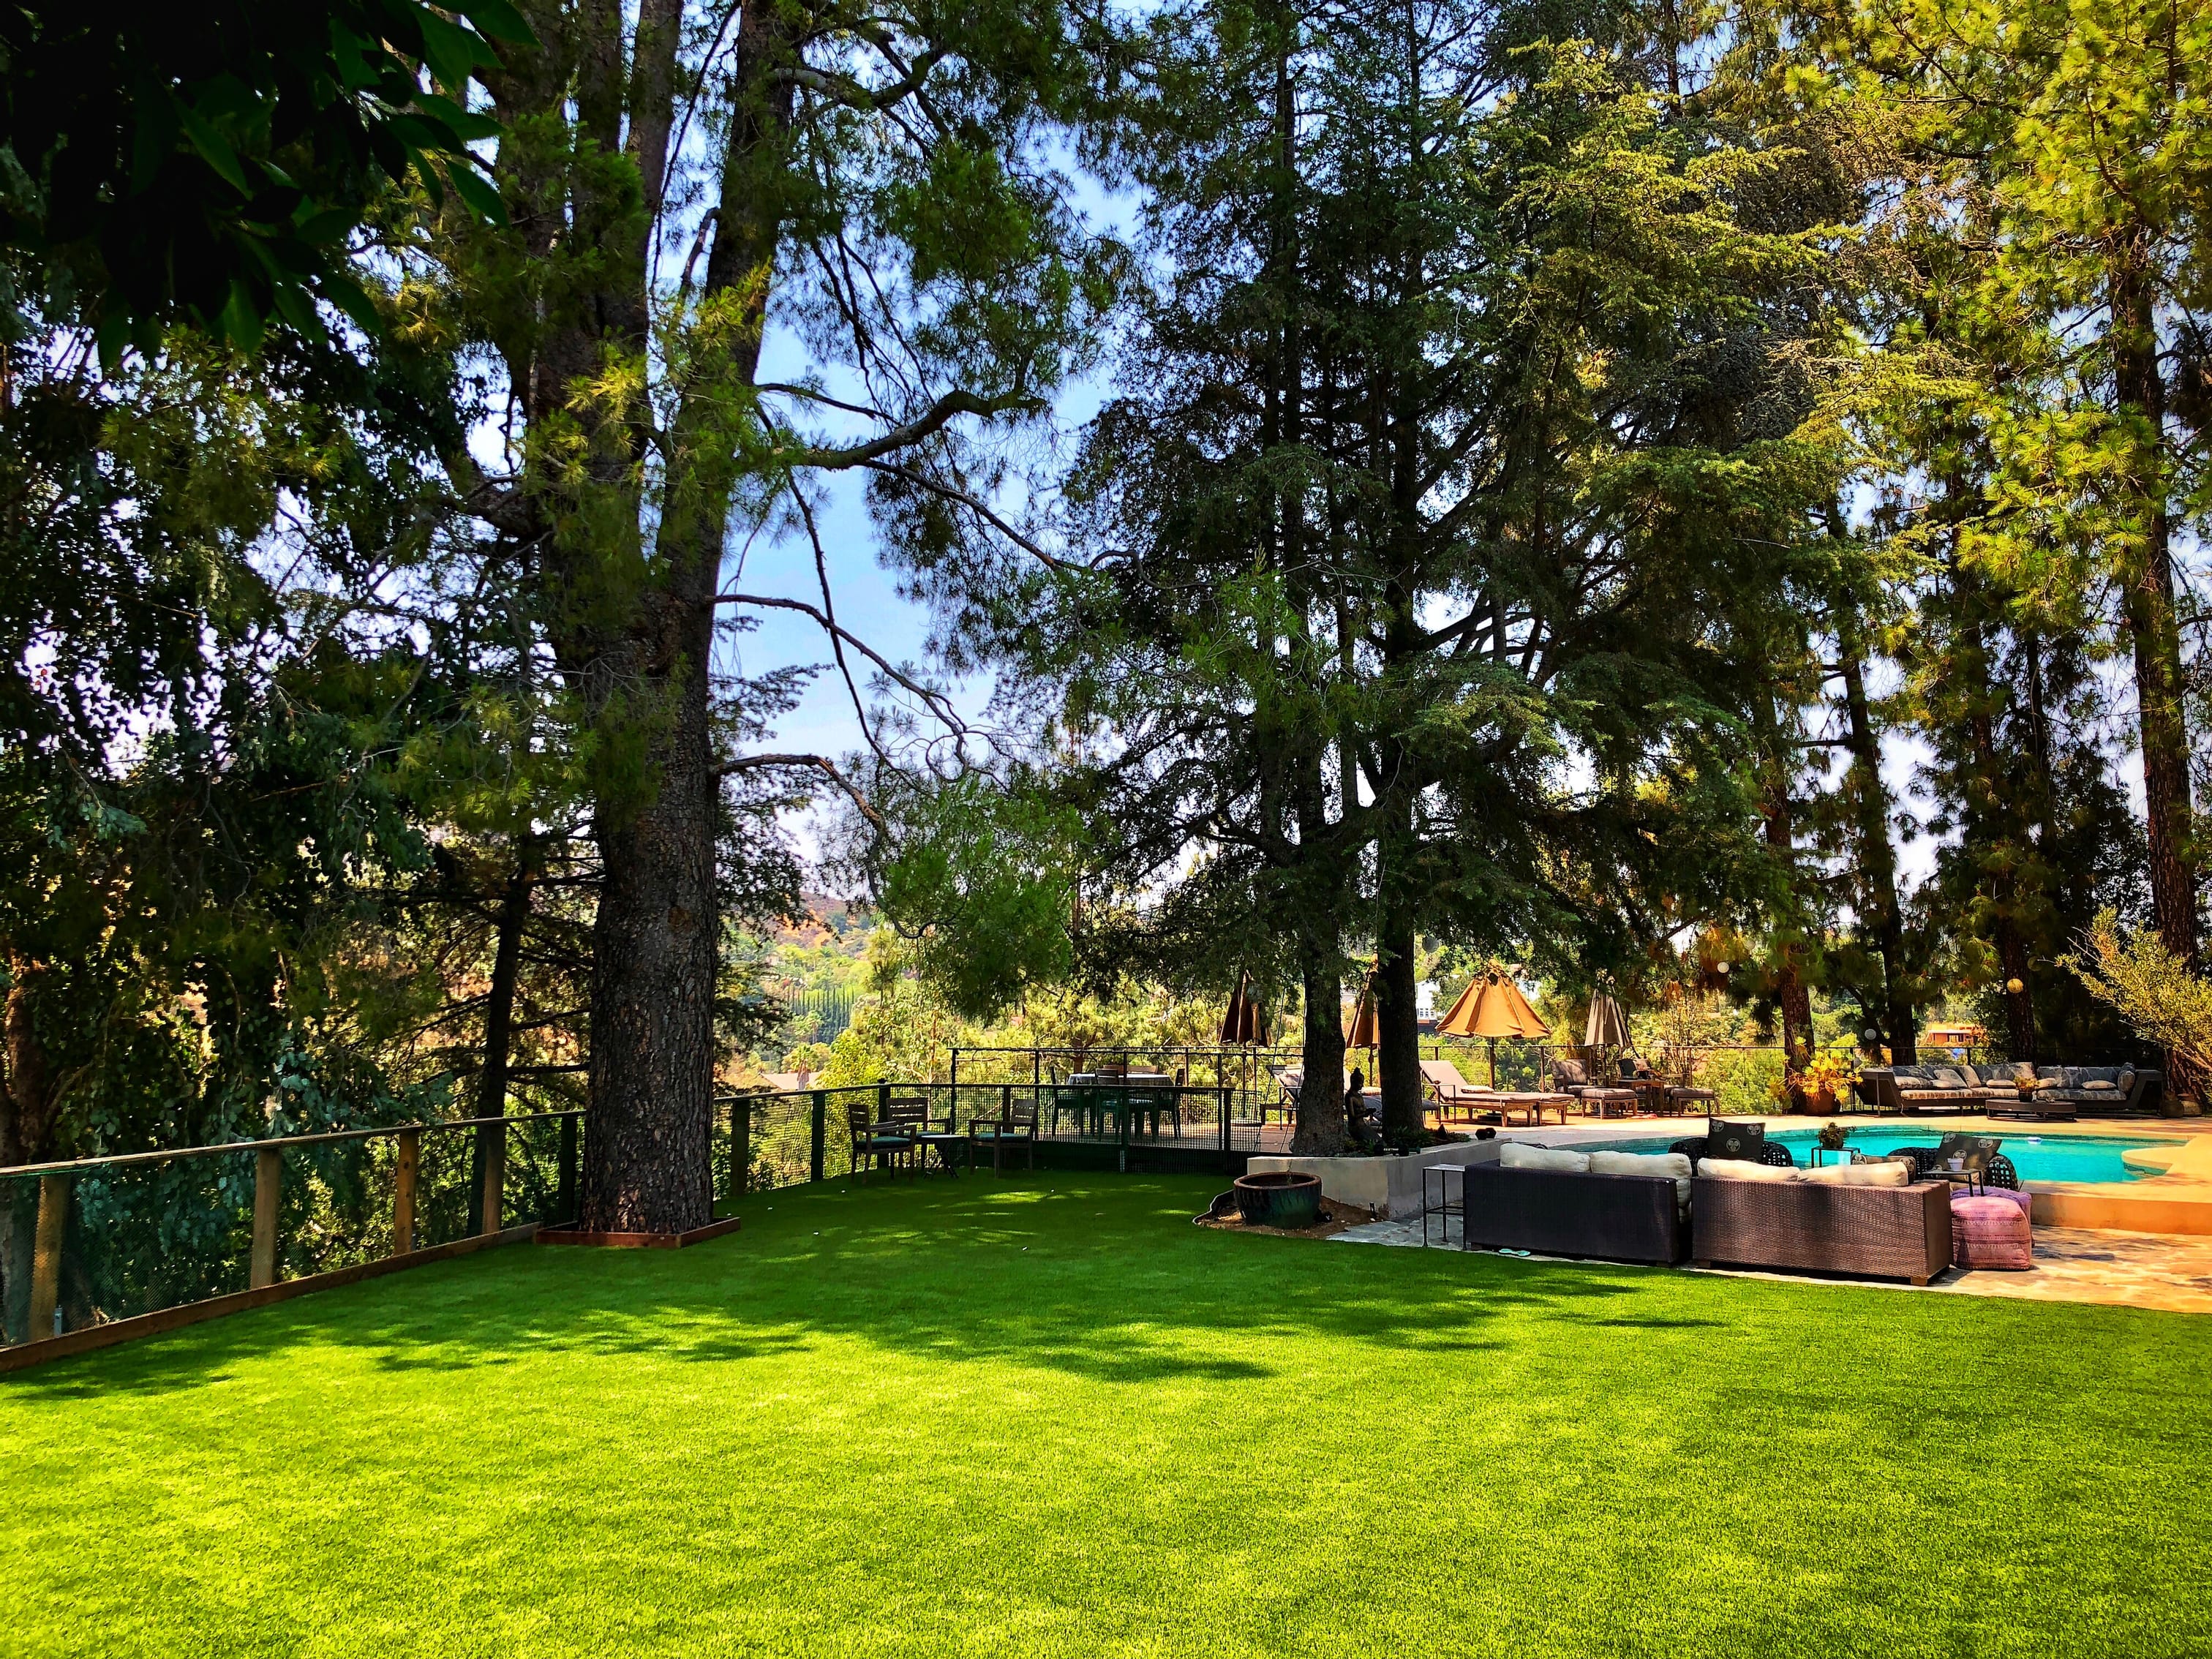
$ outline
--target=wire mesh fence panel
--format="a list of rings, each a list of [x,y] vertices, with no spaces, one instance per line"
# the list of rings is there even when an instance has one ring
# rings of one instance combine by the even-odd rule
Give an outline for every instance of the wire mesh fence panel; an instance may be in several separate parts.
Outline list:
[[[433,1248],[471,1236],[479,1231],[481,1176],[472,1132],[446,1132],[422,1134],[419,1144],[413,1245],[417,1249]]]
[[[405,1146],[413,1146],[412,1227],[404,1248],[418,1249],[460,1240],[483,1229],[485,1129],[465,1122],[350,1133],[86,1161],[0,1173],[0,1329],[8,1343],[36,1340],[224,1296],[261,1284],[303,1279],[374,1262],[404,1249],[396,1227]],[[491,1224],[559,1219],[574,1132],[558,1116],[507,1120],[500,1212]]]
[[[507,1126],[501,1225],[511,1226],[531,1223],[550,1226],[574,1221],[576,1132],[573,1120],[520,1120]]]

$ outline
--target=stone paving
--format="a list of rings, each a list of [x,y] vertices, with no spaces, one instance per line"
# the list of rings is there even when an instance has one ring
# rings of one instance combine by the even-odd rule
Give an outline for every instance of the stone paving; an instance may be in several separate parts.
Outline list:
[[[2035,1268],[2025,1273],[1949,1270],[1925,1289],[1936,1292],[2107,1304],[2185,1312],[2212,1313],[2212,1237],[2038,1226],[2034,1236]],[[1333,1242],[1419,1248],[1424,1243],[1421,1218],[1370,1222],[1335,1234]],[[1803,1282],[1863,1284],[1875,1288],[1911,1290],[1915,1287],[1882,1281],[1820,1279],[1744,1270],[1678,1267],[1657,1271],[1705,1272]],[[1458,1230],[1448,1217],[1429,1217],[1429,1247],[1460,1249]]]

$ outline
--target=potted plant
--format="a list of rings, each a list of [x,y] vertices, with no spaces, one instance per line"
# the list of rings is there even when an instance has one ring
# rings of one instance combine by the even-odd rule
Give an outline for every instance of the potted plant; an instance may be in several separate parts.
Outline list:
[[[1848,1057],[1837,1052],[1815,1054],[1802,1070],[1788,1077],[1787,1083],[1805,1103],[1801,1109],[1818,1113],[1835,1111],[1842,1091],[1859,1082],[1859,1072]]]

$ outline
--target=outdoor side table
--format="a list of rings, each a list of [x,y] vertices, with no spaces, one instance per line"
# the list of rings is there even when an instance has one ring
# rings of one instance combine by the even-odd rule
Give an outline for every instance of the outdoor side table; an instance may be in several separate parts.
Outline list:
[[[1979,1195],[1984,1192],[1986,1179],[1985,1171],[1970,1168],[1955,1170],[1929,1165],[1919,1171],[1919,1179],[1942,1182],[1954,1187],[1965,1188],[1968,1196]]]
[[[954,1161],[954,1150],[959,1149],[963,1159],[972,1158],[972,1143],[966,1134],[956,1134],[948,1129],[940,1131],[926,1131],[916,1134],[915,1138],[920,1155],[925,1158],[930,1151],[934,1150],[940,1168],[957,1177],[961,1172]]]
[[[1437,1182],[1437,1200],[1432,1207],[1443,1218],[1441,1243],[1449,1246],[1449,1220],[1455,1212],[1462,1216],[1463,1239],[1465,1236],[1466,1195],[1466,1164],[1435,1164],[1422,1167],[1424,1193],[1422,1216],[1424,1248],[1428,1244],[1429,1218],[1432,1208],[1428,1195],[1428,1182],[1432,1176]],[[1448,1181],[1455,1176],[1462,1188],[1460,1201],[1455,1210],[1450,1200]]]

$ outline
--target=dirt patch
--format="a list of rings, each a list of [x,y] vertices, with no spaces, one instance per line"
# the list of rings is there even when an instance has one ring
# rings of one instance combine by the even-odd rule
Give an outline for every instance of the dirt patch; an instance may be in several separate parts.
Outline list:
[[[1376,1218],[1364,1207],[1346,1205],[1325,1198],[1321,1200],[1321,1219],[1312,1227],[1297,1230],[1245,1224],[1233,1211],[1225,1217],[1202,1216],[1197,1218],[1197,1224],[1218,1230],[1289,1237],[1327,1238]]]

